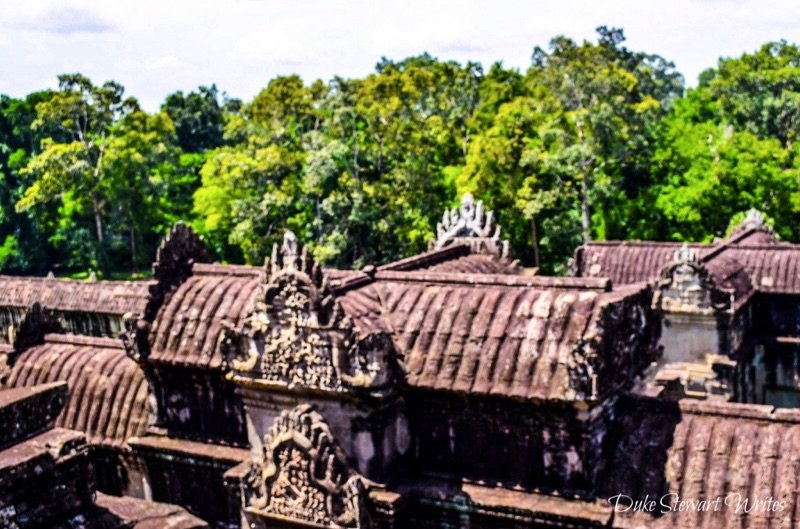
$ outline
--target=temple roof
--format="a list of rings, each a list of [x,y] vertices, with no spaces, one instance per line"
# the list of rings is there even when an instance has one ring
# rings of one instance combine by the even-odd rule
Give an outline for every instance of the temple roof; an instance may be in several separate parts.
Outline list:
[[[363,332],[387,329],[402,360],[407,382],[413,387],[454,392],[539,400],[590,400],[625,384],[626,368],[635,371],[643,367],[650,349],[651,323],[643,311],[649,310],[649,291],[638,287],[609,293],[607,280],[590,279],[527,277],[481,274],[451,274],[427,272],[377,272],[373,282],[343,293],[339,302]],[[637,335],[640,342],[630,347],[625,369],[608,370],[605,362],[612,362],[615,334],[611,326],[625,325],[629,335]],[[597,376],[595,390],[580,389],[576,378]],[[613,323],[605,315],[614,307],[623,309]]]
[[[800,245],[778,241],[773,232],[757,220],[757,215],[753,213],[725,239],[712,244],[693,243],[686,245],[708,269],[719,287],[734,291],[738,298],[753,290],[776,293],[800,293]],[[685,244],[673,242],[630,241],[589,242],[576,249],[572,267],[574,275],[581,277],[608,277],[616,285],[655,280],[664,268],[672,263],[675,254]]]
[[[104,445],[125,446],[130,437],[143,434],[149,418],[148,400],[149,388],[141,369],[134,361],[127,357],[120,341],[104,338],[92,338],[73,335],[58,335],[50,334],[45,337],[44,343],[31,347],[21,353],[14,362],[5,385],[10,388],[30,387],[64,380],[68,385],[68,396],[66,404],[56,420],[55,426],[83,431],[90,442]]]
[[[483,257],[456,243],[409,260],[362,272],[325,270],[316,266],[293,236],[288,236],[281,250],[276,249],[266,268],[195,264],[190,277],[178,287],[158,313],[150,332],[149,361],[187,367],[226,369],[221,347],[226,325],[237,328],[263,300],[265,290],[283,289],[283,278],[304,276],[313,298],[324,304],[330,298],[351,324],[358,340],[377,334],[391,336],[405,379],[411,386],[428,389],[539,400],[592,400],[630,382],[654,355],[654,318],[648,317],[651,291],[642,285],[610,292],[610,281],[602,278],[558,278],[497,273],[446,272],[425,265],[454,261],[439,254]],[[622,338],[638,342],[626,348],[614,344]],[[625,326],[625,332],[616,332],[617,326]],[[623,365],[610,369],[611,365],[621,361]]]
[[[223,366],[219,345],[223,330],[222,321],[239,322],[252,302],[259,285],[259,269],[249,267],[202,266],[196,265],[192,276],[182,283],[161,308],[151,329],[149,360],[160,363],[218,369]]]
[[[142,312],[147,302],[148,292],[151,281],[83,281],[63,279],[32,277],[0,276],[0,306],[14,307],[27,309],[35,303],[40,303],[49,310],[123,315],[127,312]]]
[[[659,500],[664,494],[678,494],[682,500],[710,500],[738,493],[742,498],[773,499],[788,502],[779,513],[754,508],[749,514],[730,506],[708,512],[693,510],[669,513],[657,519],[643,513],[618,515],[615,526],[632,527],[711,529],[722,527],[796,527],[800,522],[800,482],[797,478],[800,459],[800,411],[793,409],[777,409],[767,406],[685,400],[673,403],[641,397],[627,397],[618,413],[619,421],[607,441],[611,451],[601,493],[609,497],[618,494],[629,495],[638,500],[646,495]]]

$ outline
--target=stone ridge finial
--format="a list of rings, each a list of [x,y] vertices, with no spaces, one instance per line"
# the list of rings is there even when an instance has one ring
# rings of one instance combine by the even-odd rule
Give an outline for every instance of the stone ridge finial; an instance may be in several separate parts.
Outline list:
[[[680,263],[691,264],[697,262],[697,257],[696,252],[685,243],[679,248],[679,249],[675,251],[673,259],[676,263]]]
[[[209,262],[208,250],[200,237],[182,221],[178,221],[173,226],[168,235],[164,238],[159,246],[153,266],[153,276],[160,281],[167,279],[179,269],[184,269],[188,263],[189,270],[194,262]]]
[[[493,211],[485,212],[483,202],[479,201],[476,202],[471,194],[467,193],[462,198],[460,207],[444,212],[442,222],[437,224],[437,237],[439,242],[455,237],[479,237],[500,239],[500,228],[495,224]]]
[[[745,217],[738,227],[738,231],[751,230],[759,230],[767,232],[774,235],[773,229],[767,224],[765,215],[761,211],[751,207],[746,213]]]
[[[265,282],[269,283],[282,273],[297,272],[307,275],[317,287],[321,286],[323,282],[322,271],[321,267],[316,263],[306,247],[301,245],[295,234],[291,230],[286,230],[281,245],[275,244],[273,246],[271,257],[265,261]]]
[[[743,222],[746,226],[751,227],[758,228],[766,226],[766,222],[763,213],[753,207],[746,212],[746,216]]]
[[[492,253],[498,253],[502,257],[509,257],[509,245],[507,241],[500,239],[501,228],[496,225],[493,211],[485,211],[483,201],[475,201],[473,194],[467,193],[462,197],[460,206],[444,212],[442,220],[437,226],[437,238],[431,245],[431,249],[440,249],[463,239],[476,239],[484,242],[484,250],[488,250]],[[472,245],[474,250],[478,250],[478,246]]]
[[[752,208],[747,211],[743,220],[739,224],[734,231],[739,232],[750,230],[759,230],[774,234],[772,228],[767,224],[765,215],[760,210]]]

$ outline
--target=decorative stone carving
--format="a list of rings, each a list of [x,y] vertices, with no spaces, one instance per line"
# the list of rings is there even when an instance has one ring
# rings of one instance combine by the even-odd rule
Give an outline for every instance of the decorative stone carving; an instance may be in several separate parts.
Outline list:
[[[43,343],[45,335],[51,333],[60,333],[64,332],[63,328],[57,318],[46,311],[42,305],[37,302],[32,305],[23,318],[13,333],[13,348],[16,353],[20,352],[32,346]]]
[[[135,314],[131,313],[126,313],[123,317],[124,330],[119,336],[123,343],[127,355],[135,361],[139,362],[146,359],[149,353],[149,346],[148,335],[150,327],[149,322]]]
[[[741,227],[745,229],[762,229],[772,232],[771,228],[767,225],[766,220],[762,212],[754,208],[750,208],[746,213],[745,219],[741,222]]]
[[[221,346],[223,355],[232,371],[234,380],[247,383],[292,389],[300,387],[333,392],[363,389],[379,393],[389,390],[395,376],[393,344],[389,336],[381,332],[358,336],[351,319],[345,315],[320,267],[315,263],[306,248],[300,246],[294,234],[287,232],[280,248],[275,244],[272,255],[265,265],[264,281],[254,307],[237,328],[227,323]]]
[[[493,212],[484,210],[483,201],[475,201],[472,195],[467,193],[462,198],[460,207],[444,212],[442,220],[437,226],[437,239],[429,245],[431,250],[443,248],[451,244],[457,243],[468,244],[477,253],[486,253],[506,258],[510,257],[509,241],[500,239],[500,227],[496,225]]]
[[[148,321],[153,321],[159,308],[167,295],[191,275],[192,265],[197,262],[209,262],[208,252],[201,238],[190,228],[181,221],[178,221],[161,243],[157,251],[156,259],[153,265],[153,275],[157,282],[150,289],[150,299],[145,310],[144,318]]]
[[[662,271],[655,300],[662,310],[681,312],[692,311],[710,312],[729,309],[731,303],[730,294],[718,289],[712,277],[702,262],[698,260],[694,251],[685,244],[676,251],[672,263]]]
[[[283,411],[264,437],[263,459],[252,463],[243,485],[245,511],[251,516],[289,520],[297,524],[330,529],[355,529],[367,527],[366,491],[361,477],[351,469],[344,452],[322,416],[311,405],[300,405],[290,411]]]

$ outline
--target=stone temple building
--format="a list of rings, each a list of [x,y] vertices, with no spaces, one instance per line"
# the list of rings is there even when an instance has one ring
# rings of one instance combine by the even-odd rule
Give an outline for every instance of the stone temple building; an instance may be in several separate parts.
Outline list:
[[[514,261],[491,212],[467,195],[458,208],[445,213],[428,252],[395,262],[356,270],[325,269],[288,232],[263,267],[212,264],[201,239],[179,222],[159,248],[152,281],[122,282],[0,277],[0,528],[323,528],[327,529],[486,528],[747,528],[800,527],[800,259],[800,245],[781,243],[755,212],[727,239],[710,244],[611,242],[585,244],[574,252],[571,277],[544,277]]]

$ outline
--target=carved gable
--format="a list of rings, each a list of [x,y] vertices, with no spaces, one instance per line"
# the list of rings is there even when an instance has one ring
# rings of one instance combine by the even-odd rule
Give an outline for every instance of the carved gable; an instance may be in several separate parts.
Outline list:
[[[190,228],[180,221],[172,227],[169,233],[162,241],[157,251],[156,259],[153,265],[153,276],[156,281],[150,288],[150,298],[142,316],[149,322],[153,321],[159,308],[165,299],[173,290],[190,276],[193,264],[209,262],[208,252],[201,238]]]
[[[674,311],[693,311],[710,312],[730,308],[730,295],[718,288],[709,272],[702,262],[698,261],[697,257],[694,251],[685,244],[676,252],[672,263],[662,271],[657,300],[663,310]]]
[[[367,527],[365,502],[366,494],[361,477],[350,468],[345,454],[322,416],[309,405],[301,405],[280,415],[265,436],[263,459],[253,464],[243,486],[245,509],[250,517],[268,518],[273,517],[291,521],[299,525],[333,529],[358,528]]]
[[[389,336],[380,331],[359,337],[350,318],[345,315],[320,268],[291,232],[287,232],[281,247],[274,246],[272,257],[265,265],[264,283],[254,307],[238,327],[228,326],[223,344],[223,353],[236,381],[289,389],[302,388],[338,392],[359,388],[377,392],[388,390],[395,377],[393,344]]]
[[[468,244],[475,253],[489,254],[508,259],[510,253],[508,240],[500,240],[500,227],[496,225],[493,212],[484,210],[483,202],[474,200],[470,193],[463,195],[460,207],[444,212],[442,220],[437,226],[437,238],[430,246],[431,250],[443,248],[451,244],[457,243]]]

